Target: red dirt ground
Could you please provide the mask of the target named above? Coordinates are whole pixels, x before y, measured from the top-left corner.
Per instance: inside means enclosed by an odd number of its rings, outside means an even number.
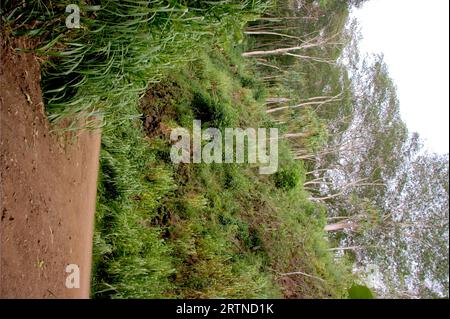
[[[93,228],[100,143],[100,133],[83,132],[74,140],[51,133],[43,108],[40,85],[40,67],[35,55],[31,53],[16,53],[14,47],[32,47],[31,42],[24,39],[14,40],[8,43],[0,38],[1,43],[0,68],[0,209],[1,220],[0,225],[0,298],[89,298]],[[80,267],[81,287],[69,289],[64,285],[69,274],[65,272],[67,264],[76,264]]]

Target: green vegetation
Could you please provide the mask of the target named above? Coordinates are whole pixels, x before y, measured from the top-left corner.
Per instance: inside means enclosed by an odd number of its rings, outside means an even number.
[[[102,178],[100,182],[96,242],[96,262],[94,296],[137,297],[255,298],[280,297],[284,294],[306,297],[337,297],[345,294],[349,279],[347,270],[334,262],[323,239],[324,210],[309,202],[300,182],[305,170],[293,161],[285,144],[279,175],[272,177],[260,177],[255,167],[248,164],[175,165],[170,162],[170,145],[166,128],[179,126],[190,127],[193,119],[201,118],[205,126],[230,127],[268,127],[271,121],[255,99],[260,93],[260,84],[251,74],[251,66],[244,63],[236,47],[214,47],[210,52],[203,51],[195,62],[190,63],[159,82],[151,85],[141,101],[144,117],[112,130],[103,132],[102,157]],[[301,271],[320,279],[292,275],[289,279],[289,286],[282,285],[286,278],[282,273]],[[151,119],[151,127],[141,127],[147,118]]]
[[[348,20],[349,4],[360,5],[362,1],[320,1],[316,3],[307,1],[294,10],[291,2],[285,2],[263,18],[249,24],[246,30],[252,44],[243,55],[255,62],[268,91],[267,112],[275,122],[281,125],[290,141],[295,159],[303,161],[306,176],[302,188],[310,193],[310,199],[326,207],[328,239],[337,256],[345,256],[353,261],[358,273],[362,275],[360,281],[366,280],[376,285],[377,296],[400,298],[430,298],[448,296],[448,155],[427,154],[423,149],[418,134],[409,132],[400,115],[400,108],[395,86],[382,55],[362,56],[358,46],[360,38],[357,22]]]
[[[360,285],[353,285],[349,290],[349,297],[352,299],[374,299],[373,293],[371,291],[368,287]]]
[[[426,277],[411,271],[411,258],[404,255],[405,250],[428,265],[426,278],[439,278],[439,285],[448,281],[442,266],[448,263],[448,233],[446,255],[440,234],[448,229],[448,223],[439,227],[423,227],[416,231],[405,229],[422,218],[425,226],[442,217],[439,213],[417,216],[427,203],[435,202],[434,211],[448,214],[448,188],[442,178],[448,175],[448,159],[414,156],[420,148],[418,136],[409,134],[400,117],[395,88],[381,56],[363,60],[359,55],[357,26],[347,20],[351,6],[361,6],[362,0],[284,1],[106,1],[78,1],[82,14],[81,29],[68,29],[64,26],[65,6],[73,1],[34,0],[18,7],[13,0],[2,3],[2,16],[7,36],[27,35],[40,37],[41,45],[36,51],[44,57],[42,86],[49,118],[56,124],[71,122],[67,129],[103,126],[94,246],[93,298],[342,298],[360,295],[362,279],[351,272],[355,262],[394,265],[382,276],[397,288],[414,285],[413,295],[417,294]],[[255,164],[173,164],[170,159],[170,130],[179,126],[191,129],[193,119],[200,119],[203,127],[280,128],[279,171],[271,176],[259,175]],[[431,237],[436,250],[431,256],[419,244],[415,250],[408,238],[392,252],[392,242],[407,233],[427,239],[432,229],[438,229]],[[421,189],[421,203],[411,197],[419,183],[409,178],[416,175],[429,186]],[[398,297],[387,287],[376,295]],[[402,191],[409,196],[408,205],[397,195]],[[377,241],[384,244],[375,252],[370,247]],[[439,265],[435,267],[430,260],[439,255]],[[398,222],[398,215],[406,216],[404,224]],[[395,185],[395,190],[387,191],[386,184]],[[435,201],[446,193],[447,201]],[[428,297],[434,293],[427,290],[421,294]],[[398,269],[393,257],[402,262]],[[428,166],[435,174],[426,174]]]
[[[123,111],[130,104],[135,104],[149,83],[157,81],[175,67],[194,59],[198,51],[217,42],[226,43],[233,34],[233,30],[239,30],[247,20],[260,13],[266,6],[263,0],[243,1],[226,1],[203,3],[199,1],[163,1],[159,0],[139,1],[75,1],[70,0],[56,1],[38,0],[25,2],[23,6],[18,6],[15,0],[6,0],[2,5],[2,17],[5,23],[11,26],[9,30],[13,35],[27,35],[38,36],[45,42],[36,52],[49,57],[45,62],[42,84],[46,106],[51,120],[55,121],[82,116],[88,119],[97,114],[106,114],[106,123],[113,125],[115,119],[122,121],[128,119]],[[65,11],[68,4],[77,4],[81,11],[80,28],[68,29],[64,22],[68,15]]]
[[[167,129],[179,126],[189,127],[194,119],[201,119],[205,127],[267,127],[275,125],[264,112],[265,84],[258,80],[256,70],[239,55],[244,47],[242,30],[246,22],[262,13],[268,4],[256,1],[207,3],[182,1],[177,2],[149,1],[132,3],[125,1],[102,1],[100,10],[94,3],[79,3],[82,12],[81,29],[66,30],[61,22],[66,2],[35,2],[14,10],[7,17],[15,36],[21,33],[37,35],[46,40],[37,52],[48,57],[44,65],[43,91],[50,120],[57,121],[83,117],[90,121],[96,113],[103,116],[102,142],[94,250],[93,297],[133,297],[228,297],[341,297],[349,286],[349,271],[334,261],[323,238],[325,209],[309,202],[300,182],[305,176],[303,167],[294,162],[287,143],[282,145],[280,173],[273,177],[261,177],[250,164],[174,165],[170,162]],[[39,25],[31,29],[28,24],[36,19]],[[286,275],[297,270],[308,275]],[[79,122],[73,121],[72,128],[79,128]],[[95,118],[91,124],[98,125]]]

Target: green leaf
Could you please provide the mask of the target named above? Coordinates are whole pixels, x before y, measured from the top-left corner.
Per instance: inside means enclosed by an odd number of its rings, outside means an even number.
[[[349,290],[348,288],[349,298],[350,299],[374,299],[374,296],[371,290],[366,286],[360,285],[356,285],[354,284]]]

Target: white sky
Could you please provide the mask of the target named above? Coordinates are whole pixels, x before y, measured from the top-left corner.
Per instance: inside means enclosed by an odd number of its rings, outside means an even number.
[[[419,133],[427,150],[442,153],[448,153],[449,149],[449,6],[449,0],[369,0],[358,10],[354,10],[352,16],[359,20],[363,37],[360,50],[372,53],[384,53],[385,61],[388,65],[390,74],[396,85],[400,102],[401,116],[406,123],[410,131]]]

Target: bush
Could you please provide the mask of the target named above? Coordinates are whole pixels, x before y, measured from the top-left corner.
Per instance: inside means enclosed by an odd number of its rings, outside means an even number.
[[[256,81],[254,77],[249,75],[241,75],[240,77],[240,81],[243,87],[248,88],[254,88]]]
[[[300,180],[300,175],[299,171],[297,167],[290,167],[292,168],[283,169],[277,172],[274,176],[275,182],[275,187],[287,190],[291,190],[295,188],[298,184]]]

